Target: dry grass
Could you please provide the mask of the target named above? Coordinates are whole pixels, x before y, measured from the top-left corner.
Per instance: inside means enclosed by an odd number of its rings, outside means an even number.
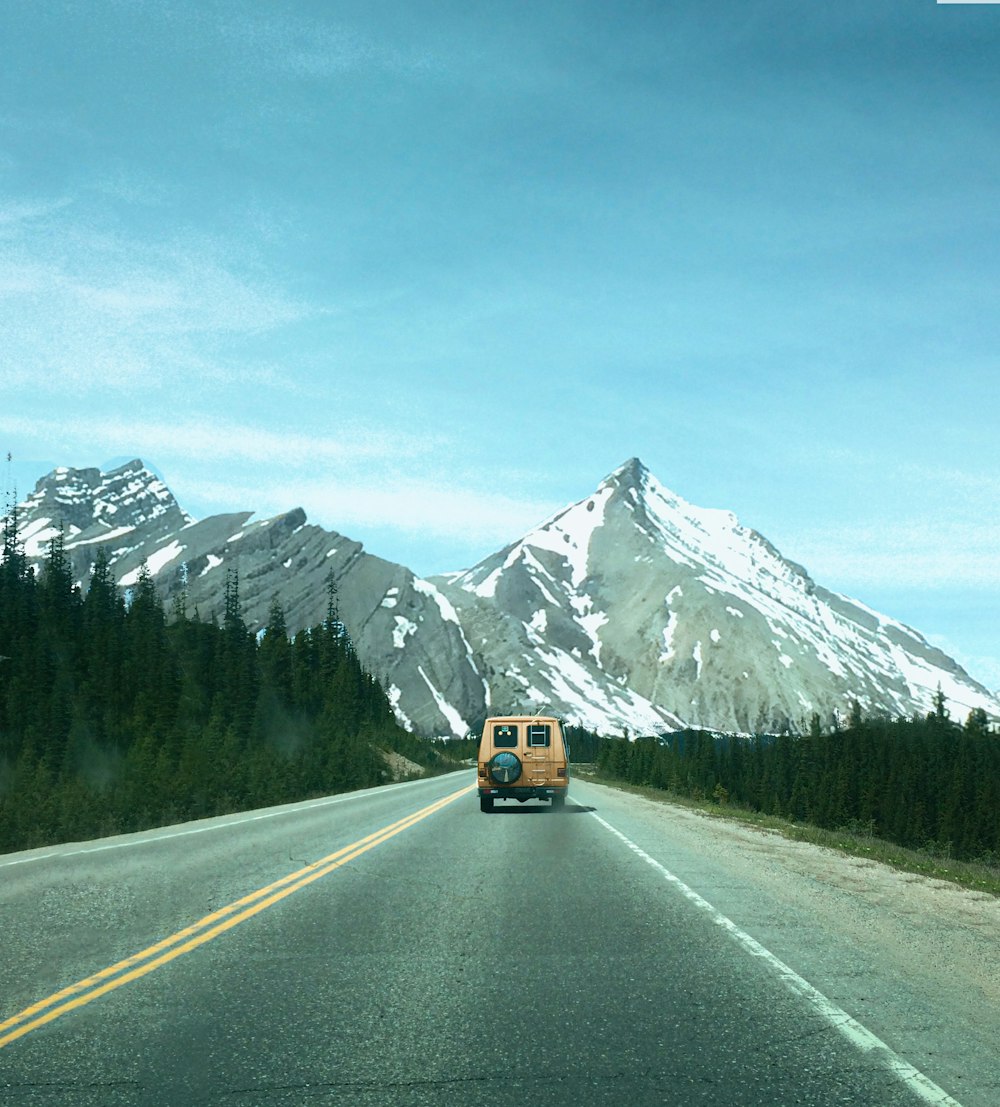
[[[636,786],[599,776],[592,766],[580,765],[572,767],[574,772],[597,783],[642,796],[656,802],[673,804],[700,811],[709,816],[733,820],[778,832],[789,839],[809,842],[855,856],[881,862],[900,870],[950,882],[977,891],[1000,897],[1000,864],[993,858],[970,861],[956,860],[943,851],[932,849],[910,849],[877,837],[870,829],[862,826],[849,826],[830,830],[727,804],[689,798],[646,786]]]

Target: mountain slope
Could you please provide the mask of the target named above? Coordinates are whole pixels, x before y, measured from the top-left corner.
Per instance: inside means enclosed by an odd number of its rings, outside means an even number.
[[[349,629],[362,664],[382,682],[402,723],[419,733],[466,733],[470,720],[485,713],[485,687],[453,610],[436,589],[404,567],[366,553],[361,543],[309,523],[301,507],[272,518],[252,522],[251,511],[215,515],[196,522],[180,509],[170,491],[137,459],[105,475],[96,469],[58,469],[41,480],[18,512],[26,554],[38,563],[44,556],[49,542],[61,529],[75,577],[85,589],[98,546],[106,548],[115,579],[122,588],[133,586],[145,564],[168,608],[178,603],[204,620],[222,617],[227,572],[237,572],[242,614],[251,630],[265,627],[272,601],[279,599],[290,634],[322,621],[327,615],[332,581],[339,615]]]
[[[98,545],[106,548],[116,580],[128,589],[145,564],[165,602],[207,619],[221,617],[227,573],[236,570],[244,619],[254,631],[266,625],[271,604],[280,601],[290,633],[322,621],[334,601],[366,668],[383,683],[402,723],[417,733],[462,735],[488,712],[541,707],[596,730],[665,731],[689,724],[743,732],[806,729],[814,712],[824,724],[848,713],[855,699],[864,711],[903,715],[930,711],[939,686],[957,719],[975,707],[1000,718],[1000,702],[912,628],[820,586],[730,512],[694,507],[661,485],[635,458],[606,477],[591,496],[562,509],[519,540],[467,570],[422,581],[407,568],[373,556],[358,541],[309,523],[301,507],[263,521],[244,510],[193,521],[159,479],[137,460],[112,471],[59,469],[41,480],[18,512],[27,554],[38,562],[61,527],[75,576],[85,588]]]
[[[435,580],[453,603],[483,663],[495,702],[542,702],[594,726],[602,718],[633,729],[679,722],[735,731],[805,729],[813,712],[827,723],[857,700],[864,711],[906,715],[929,710],[938,685],[960,718],[975,706],[997,715],[1000,703],[914,630],[815,584],[802,567],[784,559],[764,537],[741,525],[731,512],[694,507],[665,488],[634,458],[609,476],[591,496],[557,513],[516,543],[469,570]]]

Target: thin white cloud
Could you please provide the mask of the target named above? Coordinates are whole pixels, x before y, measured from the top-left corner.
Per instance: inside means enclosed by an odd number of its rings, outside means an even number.
[[[113,239],[109,236],[84,233],[62,241],[58,256],[46,259],[32,256],[34,246],[3,255],[4,270],[15,274],[4,290],[9,297],[16,292],[45,294],[43,308],[54,325],[86,315],[101,330],[111,322],[118,333],[129,326],[140,335],[203,332],[258,333],[302,318],[312,310],[304,304],[295,303],[262,280],[243,275],[198,244],[166,246]]]
[[[169,193],[163,181],[152,174],[138,171],[133,167],[125,167],[121,165],[97,173],[91,180],[89,187],[100,196],[116,201],[120,201],[132,207],[144,208],[155,207],[167,199]]]
[[[955,503],[956,499],[972,505],[978,512],[989,503],[1000,503],[1000,477],[995,472],[973,471],[965,469],[934,467],[913,462],[898,466],[897,471],[902,477],[910,481],[913,486],[927,492],[933,491],[936,500]]]
[[[292,298],[265,274],[221,244],[194,235],[178,236],[167,242],[138,241],[100,232],[65,217],[59,205],[41,205],[15,222],[12,213],[17,204],[8,204],[9,232],[0,236],[0,385],[10,394],[20,387],[39,392],[127,394],[144,385],[161,391],[167,382],[176,387],[187,376],[190,385],[201,386],[207,378],[252,378],[255,366],[240,363],[238,375],[229,365],[231,340],[266,335],[323,313],[320,309]],[[212,350],[222,351],[214,363]]]
[[[335,474],[274,479],[263,469],[258,471],[259,482],[197,480],[197,494],[217,511],[253,508],[260,517],[302,506],[310,521],[364,540],[366,531],[373,528],[426,538],[451,539],[463,548],[480,543],[488,551],[515,539],[561,506],[553,503],[519,498],[498,490],[457,487],[437,479],[393,481],[359,477],[344,479]],[[183,504],[181,481],[174,490]]]
[[[404,434],[346,424],[330,434],[307,433],[289,429],[272,429],[210,417],[169,420],[144,419],[125,416],[86,417],[75,423],[15,416],[0,411],[0,433],[12,436],[30,436],[51,451],[107,455],[131,452],[167,470],[216,463],[233,463],[256,469],[266,467],[283,474],[297,470],[307,472],[331,466],[357,466],[378,460],[395,462],[430,453],[441,445],[436,435]],[[211,488],[210,483],[199,482],[199,487]]]
[[[554,510],[554,504],[518,498],[495,490],[454,487],[435,482],[420,483],[408,481],[394,486],[378,485],[338,487],[324,484],[302,489],[316,509],[327,517],[340,518],[356,526],[389,526],[403,531],[444,537],[461,536],[464,541],[509,542],[549,515]]]
[[[996,552],[1000,547],[1000,520],[986,519],[979,523],[930,518],[925,521],[859,526],[831,526],[804,532],[785,545],[784,553],[805,566],[815,580],[828,586],[836,580],[838,590],[850,589],[861,593],[870,588],[892,586],[931,590],[959,585],[1000,590],[1000,561]]]
[[[73,202],[67,197],[48,201],[28,201],[11,198],[0,199],[0,238],[4,235],[6,228],[45,218],[65,208]]]
[[[378,70],[399,73],[415,73],[429,70],[433,64],[426,54],[403,49],[360,32],[342,24],[335,25],[285,12],[280,15],[249,17],[243,12],[238,20],[220,23],[220,31],[236,48],[236,57],[257,76],[262,69],[281,72],[289,76],[311,80],[323,79],[340,74]]]
[[[786,530],[778,544],[784,555],[804,565],[817,582],[862,596],[867,589],[894,586],[931,590],[957,586],[1000,589],[1000,480],[994,468],[971,451],[965,468],[831,447],[822,451],[823,464],[843,489],[857,489],[852,499],[838,498],[835,510],[825,506],[822,492],[812,505],[816,525],[802,524]]]
[[[464,547],[476,542],[488,550],[512,540],[562,505],[526,497],[488,486],[474,489],[437,472],[449,455],[437,431],[405,433],[347,423],[328,435],[202,418],[163,421],[114,416],[86,418],[75,423],[16,416],[0,411],[0,437],[29,437],[68,465],[98,465],[103,457],[138,456],[161,471],[182,506],[198,515],[248,509],[262,517],[302,506],[312,521],[362,539],[371,528],[408,535],[452,539]]]
[[[313,522],[363,539],[371,528],[407,536],[453,540],[461,549],[477,543],[487,551],[509,542],[563,505],[517,495],[502,487],[472,487],[447,475],[449,450],[438,431],[408,433],[345,422],[329,434],[198,417],[172,421],[112,415],[83,418],[73,423],[0,413],[0,438],[28,437],[68,465],[98,465],[103,457],[137,456],[158,468],[183,507],[197,515],[248,509],[263,518],[301,505]]]

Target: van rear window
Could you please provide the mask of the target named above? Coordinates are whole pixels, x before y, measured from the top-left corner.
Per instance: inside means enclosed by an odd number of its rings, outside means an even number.
[[[518,744],[518,738],[517,727],[512,725],[498,725],[494,727],[493,736],[493,744],[495,748],[516,748]]]
[[[546,724],[532,724],[527,727],[527,743],[529,747],[548,747],[550,744],[550,726]]]

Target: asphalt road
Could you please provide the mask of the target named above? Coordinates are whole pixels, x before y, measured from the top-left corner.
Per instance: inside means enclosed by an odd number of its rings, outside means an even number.
[[[956,1090],[955,1061],[938,1070],[903,1054],[899,1032],[919,998],[888,985],[862,1010],[846,1011],[814,982],[839,964],[848,977],[865,971],[849,941],[803,920],[771,918],[758,890],[638,815],[634,798],[575,779],[565,813],[530,804],[501,804],[492,816],[479,813],[471,772],[119,838],[0,857],[0,1104],[173,1104],[516,1105],[648,1105],[912,1107],[930,1103],[996,1107],[995,1058],[962,1057],[967,1072]],[[794,931],[781,960],[769,938]]]

